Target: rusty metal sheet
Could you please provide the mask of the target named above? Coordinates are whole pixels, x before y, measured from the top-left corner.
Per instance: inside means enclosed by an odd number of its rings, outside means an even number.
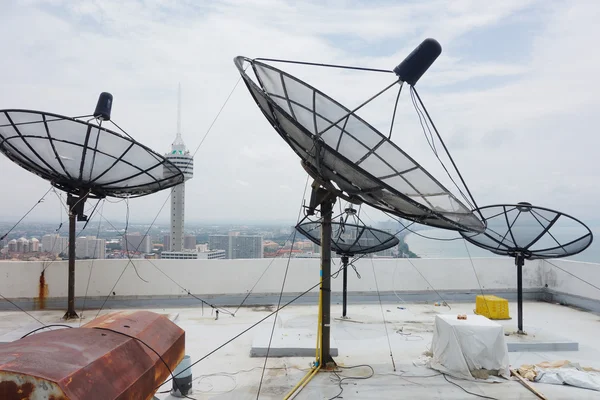
[[[159,314],[146,311],[112,313],[97,319],[80,328],[66,329],[42,332],[14,342],[0,345],[0,399],[33,399],[40,398],[57,400],[96,399],[106,400],[117,399],[152,399],[155,390],[169,375],[168,369],[156,354],[138,341],[120,334],[95,328],[108,328],[140,339],[159,353],[172,371],[183,358],[185,350],[185,333],[178,326]]]

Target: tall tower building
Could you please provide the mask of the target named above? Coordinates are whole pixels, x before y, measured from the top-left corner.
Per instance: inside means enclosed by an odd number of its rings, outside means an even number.
[[[185,182],[176,186],[171,189],[170,237],[170,249],[164,250],[177,251],[183,251],[184,239],[185,201]],[[181,85],[178,86],[178,105],[176,138],[172,145],[170,153],[166,154],[166,158],[181,170],[184,174],[186,180],[193,178],[193,157],[187,149],[182,139],[181,130]]]

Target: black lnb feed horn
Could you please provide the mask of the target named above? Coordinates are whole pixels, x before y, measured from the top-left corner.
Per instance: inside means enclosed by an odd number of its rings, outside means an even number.
[[[399,78],[401,80],[413,86],[415,86],[418,81],[434,62],[442,52],[442,48],[439,42],[431,38],[426,39],[407,56],[393,71]]]
[[[112,108],[113,98],[112,94],[106,92],[102,92],[99,97],[93,116],[98,119],[105,121],[109,121],[111,118],[111,112]]]

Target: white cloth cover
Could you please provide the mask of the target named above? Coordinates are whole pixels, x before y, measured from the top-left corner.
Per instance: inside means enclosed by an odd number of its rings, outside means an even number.
[[[561,385],[568,385],[593,390],[600,391],[600,373],[591,371],[586,371],[575,368],[564,367],[562,368],[550,368],[546,369],[540,368],[536,368],[538,374],[535,379],[536,382]]]
[[[444,373],[463,379],[475,379],[471,372],[482,369],[489,370],[498,370],[498,375],[508,379],[510,377],[508,349],[504,337],[504,331],[501,325],[483,316],[477,315],[467,315],[467,320],[459,320],[456,315],[436,315],[432,344],[432,358],[430,362],[430,367]]]

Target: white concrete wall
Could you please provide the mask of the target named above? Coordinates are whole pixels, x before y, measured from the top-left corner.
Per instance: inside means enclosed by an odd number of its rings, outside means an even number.
[[[84,260],[76,262],[76,296],[83,296],[86,292],[90,270],[92,274],[87,295],[91,297],[102,297],[113,291],[116,296],[162,296],[185,295],[185,291],[169,279],[169,277],[194,294],[201,295],[218,294],[243,294],[248,292],[272,261],[271,265],[252,293],[279,293],[288,259],[256,259],[251,260],[134,260],[133,264],[142,278],[149,282],[144,282],[138,278],[132,265],[127,266],[129,260]],[[361,259],[355,264],[363,279],[358,279],[353,270],[349,270],[349,291],[368,292],[376,290],[373,272],[374,266],[380,291],[430,291],[432,285],[436,290],[471,291],[479,288],[470,259]],[[55,262],[0,262],[0,294],[8,298],[33,298],[38,296],[41,270],[46,266],[45,279],[48,286],[48,297],[67,297],[67,261]],[[516,289],[516,268],[513,261],[507,258],[474,258],[473,262],[482,286],[485,290]],[[319,259],[291,259],[284,291],[288,293],[302,292],[319,282]],[[542,275],[542,261],[529,261],[524,268],[524,288],[539,288],[543,286],[543,275],[547,281],[549,274]],[[342,280],[341,275],[331,283],[333,291],[341,292]],[[334,259],[333,271],[340,266],[340,259]],[[124,273],[114,290],[113,286],[124,269]],[[430,285],[418,274],[417,269],[428,280]]]
[[[547,288],[559,292],[596,300],[600,300],[600,290],[582,281],[582,279],[600,288],[600,264],[563,260],[558,259],[556,260],[543,261],[541,270],[542,286],[548,285]],[[557,268],[551,264],[554,264],[560,268]],[[568,275],[570,273],[576,276]]]

